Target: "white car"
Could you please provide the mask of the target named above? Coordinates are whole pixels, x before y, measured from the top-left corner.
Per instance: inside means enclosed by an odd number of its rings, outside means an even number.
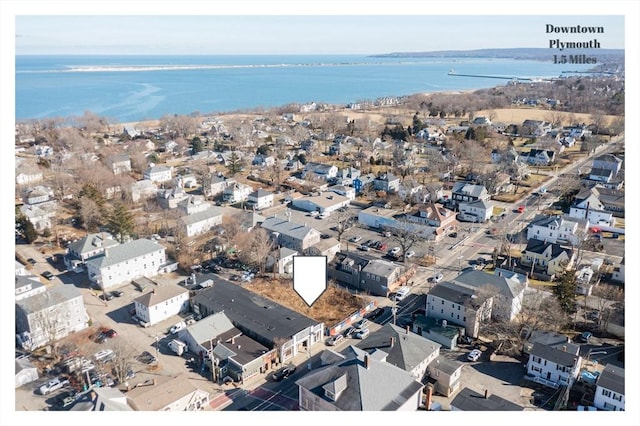
[[[393,248],[389,250],[389,253],[393,255],[397,255],[399,254],[401,250],[400,247],[393,247]]]
[[[355,338],[360,339],[364,339],[368,336],[370,332],[369,329],[366,328],[361,330],[355,334]]]
[[[327,345],[332,346],[334,346],[338,344],[342,341],[344,340],[344,336],[341,334],[336,334],[335,336],[329,337],[326,341]]]
[[[477,362],[482,353],[479,349],[474,349],[468,354],[467,359],[467,360],[475,362],[476,360]]]
[[[109,349],[103,349],[105,350],[101,350],[94,354],[93,358],[98,362],[107,362],[114,357],[114,353],[113,350]]]
[[[411,250],[409,251],[405,254],[406,259],[407,258],[411,258],[415,255],[415,251]]]
[[[434,283],[438,283],[443,280],[443,276],[442,273],[439,273],[435,275],[432,280],[433,280]]]
[[[54,378],[46,383],[39,387],[39,393],[42,395],[46,395],[57,390],[61,389],[65,386],[69,385],[69,380],[65,379],[58,378]]]
[[[362,237],[360,236],[355,236],[350,239],[350,242],[356,243],[362,240]]]

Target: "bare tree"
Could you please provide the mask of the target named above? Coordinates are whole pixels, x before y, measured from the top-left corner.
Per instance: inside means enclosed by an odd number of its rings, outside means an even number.
[[[264,271],[267,258],[269,254],[271,254],[274,248],[272,240],[266,230],[262,228],[255,228],[250,232],[239,237],[241,238],[236,237],[236,244],[238,248],[238,258],[244,263],[257,268],[262,274]]]
[[[337,234],[337,240],[340,241],[343,235],[348,229],[352,227],[356,219],[355,214],[351,211],[347,209],[334,212],[329,216],[330,223],[334,225],[335,230]]]
[[[401,250],[400,254],[400,258],[404,260],[406,253],[413,247],[424,241],[428,236],[424,234],[424,232],[419,229],[419,227],[406,220],[400,220],[392,227],[384,227],[384,230],[390,232],[390,239],[398,244]]]
[[[111,362],[113,373],[119,384],[126,383],[128,372],[132,370],[132,362],[135,352],[132,346],[127,345],[120,341],[114,343],[110,343],[110,346],[113,351],[114,356]]]
[[[87,232],[95,232],[102,221],[103,216],[102,212],[102,208],[93,200],[87,197],[81,197],[79,202],[80,206],[80,215],[84,227]]]
[[[595,287],[593,293],[597,301],[598,323],[599,328],[606,330],[609,324],[612,313],[613,313],[612,304],[616,302],[623,302],[625,297],[624,289],[616,286],[602,284]]]

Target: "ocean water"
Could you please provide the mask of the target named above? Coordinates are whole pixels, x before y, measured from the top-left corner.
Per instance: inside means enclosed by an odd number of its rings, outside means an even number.
[[[107,118],[113,122],[123,122],[156,119],[168,114],[215,113],[310,102],[341,104],[382,97],[491,87],[506,84],[507,80],[450,76],[448,71],[465,74],[529,78],[543,78],[558,77],[565,68],[551,62],[477,58],[381,58],[353,55],[263,55],[239,56],[16,56],[16,120],[81,116],[86,110]],[[589,66],[571,65],[571,71],[586,71]]]

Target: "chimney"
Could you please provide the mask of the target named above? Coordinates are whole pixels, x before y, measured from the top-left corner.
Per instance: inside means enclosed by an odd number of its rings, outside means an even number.
[[[364,359],[364,365],[367,370],[369,369],[370,365],[369,354],[365,354]]]
[[[427,386],[426,391],[425,404],[425,408],[426,410],[430,410],[430,408],[432,397],[432,388],[431,386]]]
[[[391,335],[389,344],[390,348],[393,348],[394,344],[394,337],[392,336]]]
[[[411,326],[407,325],[405,327],[406,334],[408,335],[410,331],[410,327]]]
[[[484,394],[484,399],[488,399],[488,389],[485,389]]]
[[[562,346],[562,351],[565,352],[567,352],[567,346],[565,345]]]
[[[154,294],[155,296],[156,292],[155,288],[153,289],[152,290],[152,294]]]
[[[152,380],[152,385],[155,386],[156,385],[156,381],[154,377]]]
[[[235,336],[232,336],[231,341],[232,346],[234,343],[235,345]]]

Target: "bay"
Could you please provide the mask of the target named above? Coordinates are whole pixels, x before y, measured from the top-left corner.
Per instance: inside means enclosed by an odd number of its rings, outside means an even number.
[[[341,104],[390,96],[402,96],[417,93],[470,90],[506,84],[507,80],[450,76],[448,71],[465,74],[529,78],[558,78],[567,68],[551,62],[484,58],[384,58],[359,55],[240,55],[218,56],[20,56],[16,57],[15,87],[16,93],[16,120],[81,116],[86,110],[107,118],[114,123],[158,119],[166,114],[216,113],[274,107],[294,103],[318,103]],[[589,65],[571,65],[571,71],[587,71]]]

